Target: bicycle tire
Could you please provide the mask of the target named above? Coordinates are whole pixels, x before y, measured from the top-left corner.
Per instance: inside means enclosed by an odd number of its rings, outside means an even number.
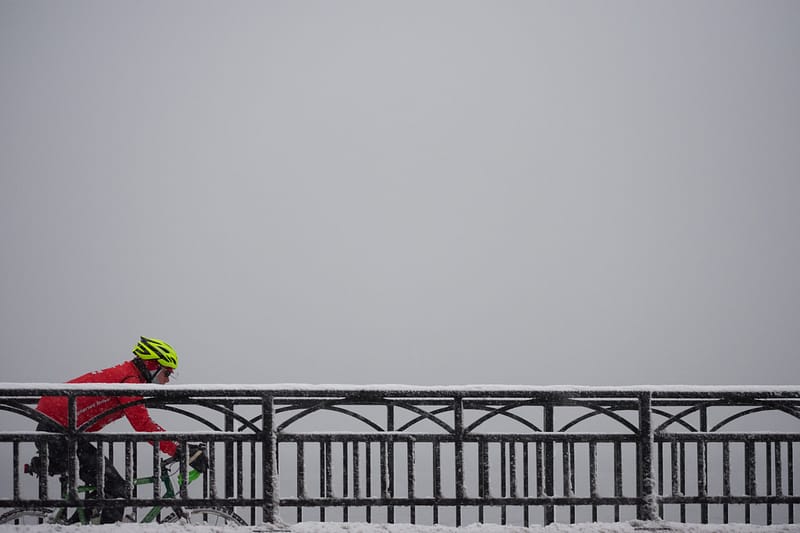
[[[0,516],[0,524],[10,524],[15,523],[18,525],[58,524],[63,522],[53,520],[53,509],[43,508],[38,509],[13,509],[1,515]],[[24,521],[26,518],[36,520],[32,522],[28,522]]]
[[[168,515],[161,523],[172,523],[186,520],[188,523],[200,525],[211,525],[215,526],[222,525],[233,525],[248,526],[247,522],[235,513],[229,512],[222,508],[212,507],[207,508],[189,508],[182,510],[188,517],[182,517],[174,512]]]

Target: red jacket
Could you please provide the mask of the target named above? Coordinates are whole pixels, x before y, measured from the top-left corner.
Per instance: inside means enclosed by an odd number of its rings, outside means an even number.
[[[78,396],[77,401],[77,427],[81,426],[90,420],[120,405],[141,400],[139,396]],[[146,383],[140,372],[131,360],[116,366],[102,370],[88,373],[71,380],[67,383]],[[88,432],[95,432],[125,415],[134,429],[140,432],[163,432],[165,429],[152,420],[146,407],[141,403],[110,414],[106,417],[100,419],[87,429]],[[46,396],[41,398],[36,409],[64,427],[68,426],[68,404],[66,396]],[[160,450],[170,455],[175,455],[177,448],[176,443],[169,441],[160,441]]]

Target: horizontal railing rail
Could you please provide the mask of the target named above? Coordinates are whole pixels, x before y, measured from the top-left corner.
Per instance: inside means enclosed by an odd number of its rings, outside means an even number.
[[[86,441],[97,448],[96,465],[113,464],[128,486],[124,503],[138,512],[147,507],[182,508],[215,506],[237,513],[250,523],[315,520],[462,524],[475,521],[519,524],[655,518],[699,522],[794,523],[800,494],[795,456],[800,450],[800,387],[451,387],[256,385],[205,386],[0,384],[0,479],[10,480],[0,490],[0,510],[114,505],[98,476],[95,493],[82,497],[77,443]],[[100,432],[87,432],[99,419],[77,425],[79,397],[108,396],[128,403],[111,402],[117,412],[142,403],[169,432],[136,433],[117,421]],[[184,448],[190,443],[203,443],[208,451],[209,469],[195,482],[166,497],[160,474],[165,458],[153,445],[168,439]],[[54,440],[66,442],[68,470],[62,478],[25,475],[25,464]],[[66,396],[68,425],[57,432],[35,431],[45,419],[34,407],[42,396]],[[189,466],[185,462],[171,466],[173,475],[186,477]],[[50,463],[44,451],[39,460]]]

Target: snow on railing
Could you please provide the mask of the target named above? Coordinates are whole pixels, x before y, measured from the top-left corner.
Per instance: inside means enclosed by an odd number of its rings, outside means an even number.
[[[105,493],[105,479],[98,474],[94,493],[83,490],[77,449],[82,441],[96,446],[95,466],[115,465],[127,483],[125,503],[139,515],[158,517],[196,507],[215,507],[244,518],[247,523],[317,520],[463,524],[476,521],[518,524],[663,518],[675,521],[793,523],[800,500],[794,456],[800,449],[800,387],[655,387],[586,387],[339,385],[207,385],[203,386],[0,384],[0,479],[10,480],[0,490],[0,508],[68,508],[112,506]],[[118,422],[95,434],[85,431],[100,419],[82,420],[82,397],[110,396],[108,417],[141,402],[169,432],[137,434]],[[178,480],[193,478],[187,461],[171,464],[147,442],[173,441],[186,451],[188,442],[206,445],[209,469],[188,486]],[[47,442],[63,441],[69,467],[62,477],[63,487],[47,476],[25,476],[23,465],[41,449],[39,460],[48,468]],[[34,407],[41,396],[66,396],[69,422],[61,432],[35,431],[44,418]]]

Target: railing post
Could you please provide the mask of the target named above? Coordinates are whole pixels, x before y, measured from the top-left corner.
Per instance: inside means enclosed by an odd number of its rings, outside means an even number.
[[[454,429],[455,433],[454,437],[455,457],[455,489],[457,502],[456,509],[456,527],[461,526],[461,513],[462,503],[466,497],[466,492],[464,482],[464,450],[463,446],[464,442],[463,399],[462,395],[456,395],[454,399]]]
[[[231,498],[235,496],[234,467],[234,443],[231,441],[226,441],[224,445],[224,457],[225,479],[224,483],[225,487],[224,492],[226,498]],[[234,420],[232,414],[234,407],[234,403],[229,401],[222,403],[227,410],[225,414],[224,429],[227,432],[234,432]],[[213,442],[211,446],[213,447]]]
[[[697,458],[698,496],[705,497],[708,495],[708,446],[706,441],[701,439],[697,445]],[[708,431],[708,410],[707,406],[703,406],[699,411],[700,419],[700,431],[704,433]],[[709,519],[708,504],[704,503],[701,506],[701,523],[707,524]]]
[[[554,489],[554,468],[555,464],[554,453],[554,442],[548,439],[544,444],[544,485],[545,495],[551,498],[555,496]],[[543,420],[544,431],[548,433],[554,432],[554,408],[553,403],[549,402],[544,405]],[[544,508],[544,521],[545,525],[550,524],[555,522],[555,507],[547,504]]]
[[[652,422],[652,392],[644,392],[639,395],[639,431],[637,481],[639,503],[637,507],[637,517],[641,520],[655,520],[659,519],[653,467],[654,435]]]
[[[388,474],[386,495],[389,499],[393,499],[395,495],[395,465],[394,456],[395,440],[393,438],[386,441],[386,448],[387,474]],[[387,422],[386,427],[388,432],[393,432],[395,429],[394,415],[395,415],[393,402],[387,400]],[[395,506],[390,504],[387,508],[387,521],[392,525],[395,521]]]
[[[263,522],[274,523],[277,517],[279,502],[276,456],[277,442],[274,419],[274,396],[269,395],[262,397],[262,428],[263,496],[264,500],[263,511]]]
[[[74,501],[79,499],[77,488],[78,469],[77,448],[77,398],[74,393],[68,396],[68,427],[66,432],[68,452],[67,470],[68,490],[69,499]]]

